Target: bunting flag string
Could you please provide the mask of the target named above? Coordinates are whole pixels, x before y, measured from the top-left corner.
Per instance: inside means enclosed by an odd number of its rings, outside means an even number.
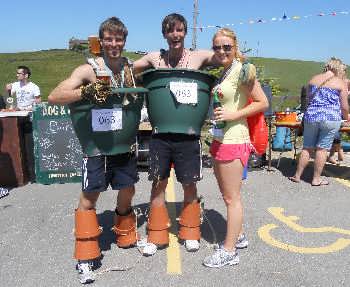
[[[247,24],[261,24],[286,21],[308,19],[314,17],[334,16],[345,15],[349,15],[349,11],[343,11],[337,12],[334,11],[330,12],[320,12],[316,14],[311,14],[302,16],[296,15],[288,17],[286,13],[284,13],[282,17],[273,17],[269,19],[265,19],[261,18],[253,20],[254,19],[239,22],[231,24],[231,23],[226,24],[214,25],[201,26],[195,27],[195,29],[199,29],[202,33],[203,29],[217,28],[221,28],[229,26],[235,26]]]

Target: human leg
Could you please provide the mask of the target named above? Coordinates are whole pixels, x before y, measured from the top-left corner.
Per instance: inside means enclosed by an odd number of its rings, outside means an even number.
[[[319,124],[317,123],[312,123],[304,122],[303,141],[303,148],[301,153],[300,154],[295,174],[293,177],[289,177],[290,180],[296,182],[300,182],[301,175],[302,175],[304,170],[308,164],[310,159],[311,154],[315,148],[318,137],[319,128]]]
[[[221,175],[220,179],[221,181],[220,188],[227,210],[227,229],[224,246],[226,250],[234,251],[236,241],[239,235],[242,228],[243,216],[243,206],[242,206],[240,190],[241,186],[241,180],[243,171],[243,167],[239,159],[229,163],[216,163],[218,167],[218,170]]]
[[[120,189],[117,199],[117,205],[115,210],[114,225],[113,229],[116,234],[116,242],[117,246],[123,248],[127,248],[135,245],[139,237],[137,231],[136,216],[133,210],[131,205],[133,196],[135,192],[134,186]]]
[[[314,164],[314,170],[312,182],[311,184],[315,186],[322,185],[326,185],[329,183],[323,180],[322,181],[321,175],[325,164],[327,159],[327,151],[326,149],[318,148],[316,150],[316,154]]]
[[[98,238],[101,233],[101,230],[98,224],[96,213],[95,205],[99,195],[99,192],[89,192],[91,193],[81,192],[78,208],[75,211],[75,235],[76,239],[75,244],[74,258],[78,260],[76,267],[78,271],[80,283],[84,284],[93,282],[95,280],[95,276],[93,272],[93,264],[95,259],[101,256],[98,242]]]
[[[328,156],[327,161],[333,164],[337,164],[337,161],[335,160],[336,144],[333,143]]]
[[[198,250],[200,246],[199,241],[201,236],[200,231],[200,204],[197,193],[196,181],[200,180],[202,176],[201,155],[201,146],[200,142],[196,137],[184,139],[182,142],[174,142],[174,156],[175,171],[177,179],[182,185],[184,193],[184,199],[183,208],[179,217],[179,239],[183,241],[187,251],[193,252]]]
[[[297,169],[294,176],[289,178],[291,180],[295,182],[300,182],[301,175],[302,175],[304,170],[308,164],[310,159],[310,154],[312,151],[312,149],[309,149],[303,148],[302,152],[300,154],[298,162]]]
[[[249,157],[252,151],[251,149],[251,145],[245,144],[247,145],[234,145],[222,144],[218,141],[214,141],[210,148],[210,152],[213,158],[220,162],[220,161],[224,161],[228,162],[233,160],[239,158],[244,166],[247,166],[248,164]],[[249,243],[247,237],[244,232],[243,224],[240,231],[235,246],[239,249],[247,248]],[[221,176],[218,170],[218,167],[214,165],[213,168],[220,190],[223,188],[220,185],[222,181]],[[222,247],[224,243],[219,243],[218,247]]]
[[[116,234],[116,242],[119,247],[126,248],[134,245],[138,239],[136,221],[136,217],[132,209],[132,200],[135,193],[135,189],[134,185],[138,180],[136,158],[134,154],[126,153],[108,157],[107,167],[108,175],[108,179],[111,184],[113,190],[119,190],[118,194],[114,220],[115,224],[113,229]]]
[[[143,250],[143,254],[146,256],[150,256],[156,253],[158,247],[168,245],[169,241],[169,234],[170,220],[165,202],[165,192],[170,174],[170,167],[172,162],[171,157],[171,148],[168,139],[158,136],[156,136],[151,139],[150,146],[150,157],[149,180],[152,180],[152,185],[150,201],[150,206],[147,227],[148,232],[147,239],[147,243]]]
[[[334,138],[332,146],[329,152],[328,161],[329,162],[333,164],[337,164],[337,162],[335,158],[335,153],[338,152],[338,161],[342,161],[343,159],[343,152],[341,146],[341,135],[339,131],[337,131],[334,136]]]
[[[226,206],[227,212],[227,224],[225,240],[222,246],[217,249],[214,254],[205,258],[203,262],[204,265],[210,267],[220,267],[228,264],[233,265],[238,264],[239,260],[236,250],[237,239],[242,229],[243,215],[243,208],[241,200],[240,189],[242,180],[243,166],[240,160],[237,159],[230,162],[224,162],[214,161],[214,170],[222,196]]]
[[[329,182],[321,180],[321,176],[327,157],[328,150],[330,150],[336,134],[339,130],[341,122],[339,121],[325,121],[320,123],[320,130],[319,135],[316,146],[317,146],[314,165],[314,172],[312,181],[312,185],[316,186],[323,185],[327,185]]]
[[[338,162],[344,161],[344,151],[342,147],[341,148],[341,144],[339,145],[338,154]]]
[[[92,157],[90,158],[84,158],[82,166],[82,192],[80,196],[78,207],[75,211],[75,238],[76,236],[74,257],[78,260],[76,267],[79,275],[79,280],[82,284],[91,283],[96,279],[92,269],[96,258],[100,257],[100,250],[98,242],[98,238],[101,232],[98,222],[95,208],[100,192],[106,190],[106,180],[104,170],[105,157]]]
[[[201,219],[200,218],[201,211],[200,204],[200,200],[198,199],[197,192],[196,184],[194,182],[189,184],[183,184],[184,194],[184,199],[183,208],[179,217],[179,234],[178,232],[179,239],[183,241],[187,251],[192,252],[198,251],[200,247],[200,243],[199,243],[201,235],[200,230]]]
[[[167,179],[157,182],[153,182],[152,186],[151,195],[151,201],[149,214],[148,221],[148,235],[147,242],[152,243],[155,245],[162,246],[169,244],[169,235],[170,219],[168,215],[167,208],[165,202],[165,189],[167,185],[168,180]],[[154,249],[154,245],[153,247],[150,249]]]

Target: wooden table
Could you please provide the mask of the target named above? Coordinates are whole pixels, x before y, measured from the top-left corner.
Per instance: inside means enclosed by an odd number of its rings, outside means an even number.
[[[25,185],[28,181],[30,176],[28,168],[28,155],[26,151],[26,141],[25,143],[26,134],[25,129],[27,124],[31,124],[28,115],[29,113],[25,111],[15,111],[13,112],[0,112],[0,186],[7,187],[12,187]]]
[[[296,155],[297,151],[296,146],[296,142],[298,129],[302,127],[302,123],[298,121],[299,122],[275,122],[271,121],[271,125],[273,125],[276,127],[285,127],[291,129],[291,133],[293,133],[292,138],[293,136],[294,154],[293,159],[296,160]],[[272,148],[272,143],[271,145],[272,137],[271,128],[269,125],[269,148],[268,167],[268,171],[271,171],[271,162],[272,162],[271,158]],[[342,126],[339,131],[341,132],[350,133],[350,126]],[[284,151],[282,150],[280,153],[279,160],[278,158],[277,168],[279,165],[281,156]]]

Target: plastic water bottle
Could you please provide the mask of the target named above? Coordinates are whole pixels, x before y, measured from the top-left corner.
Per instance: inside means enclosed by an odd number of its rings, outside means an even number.
[[[215,110],[217,108],[222,106],[218,96],[218,91],[215,91],[213,95],[213,110]],[[215,120],[214,123],[214,128],[218,129],[222,129],[226,126],[226,122],[225,121],[221,121]]]

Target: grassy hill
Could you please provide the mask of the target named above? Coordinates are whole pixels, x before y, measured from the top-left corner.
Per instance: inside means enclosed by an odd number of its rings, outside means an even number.
[[[12,53],[0,53],[0,93],[4,94],[4,85],[9,82],[16,81],[16,69],[18,65],[26,65],[30,67],[32,71],[32,81],[36,83],[40,87],[43,99],[46,99],[51,90],[61,81],[67,77],[73,70],[77,66],[85,62],[84,54],[66,50],[47,50],[47,51]],[[321,71],[322,63],[308,61],[290,60],[267,58],[254,58],[249,58],[256,66],[263,66],[264,76],[268,78],[275,78],[276,83],[280,85],[281,95],[287,94],[291,96],[286,104],[292,106],[297,104],[299,98],[301,86],[307,83],[311,76],[317,72]],[[127,51],[126,56],[136,60],[141,56]],[[278,98],[273,101],[278,102]]]

